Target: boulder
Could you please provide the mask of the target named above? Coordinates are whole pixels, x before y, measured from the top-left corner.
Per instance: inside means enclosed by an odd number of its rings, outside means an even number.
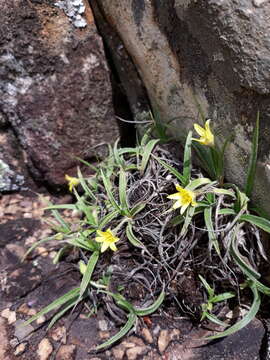
[[[269,212],[268,189],[270,185],[270,150],[269,145],[270,123],[270,84],[269,80],[270,62],[270,36],[269,19],[270,1],[244,0],[172,0],[163,1],[159,0],[100,0],[98,3],[101,11],[112,28],[117,32],[135,65],[144,84],[154,112],[164,122],[170,121],[169,127],[172,135],[180,139],[199,119],[198,102],[207,117],[211,118],[218,142],[222,143],[228,136],[234,135],[226,155],[226,178],[243,187],[245,181],[251,147],[251,140],[257,112],[260,111],[261,126],[260,137],[260,148],[256,180],[253,199],[256,203]]]
[[[101,143],[109,143],[115,140],[119,135],[112,104],[112,94],[109,71],[105,58],[102,40],[98,34],[88,2],[84,0],[39,1],[35,0],[11,0],[1,3],[0,46],[0,113],[2,118],[11,125],[21,145],[25,151],[28,165],[35,178],[52,185],[65,183],[64,174],[75,172],[77,162],[75,156],[85,159],[91,159],[96,153],[100,154],[98,147],[96,151],[94,147]]]

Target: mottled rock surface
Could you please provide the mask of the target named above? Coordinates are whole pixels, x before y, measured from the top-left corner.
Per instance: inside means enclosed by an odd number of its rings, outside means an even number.
[[[1,4],[0,47],[0,115],[2,127],[7,123],[12,125],[21,145],[25,150],[29,167],[36,178],[40,180],[44,180],[52,185],[64,183],[64,174],[75,169],[76,163],[74,156],[89,159],[95,155],[94,146],[102,142],[112,142],[118,135],[118,129],[114,117],[109,70],[105,58],[102,41],[97,32],[89,5],[86,1],[83,17],[87,24],[83,27],[76,27],[63,10],[55,6],[53,1],[10,0]]]
[[[117,32],[134,63],[146,88],[154,112],[165,122],[174,119],[170,124],[172,134],[180,139],[199,119],[198,107],[194,98],[199,102],[206,116],[212,118],[215,131],[220,142],[230,135],[234,135],[226,157],[226,175],[228,180],[243,186],[248,165],[248,158],[250,153],[252,133],[258,109],[260,111],[261,119],[260,149],[254,198],[257,203],[270,212],[268,189],[270,185],[270,153],[269,146],[270,124],[270,87],[269,82],[270,60],[270,30],[269,23],[270,1],[234,0],[213,0],[205,2],[204,0],[169,0],[165,2],[160,0],[141,1],[117,0],[113,2],[109,0],[99,0],[100,9],[112,28]]]

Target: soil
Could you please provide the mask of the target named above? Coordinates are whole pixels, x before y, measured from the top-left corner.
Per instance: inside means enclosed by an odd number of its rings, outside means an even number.
[[[40,195],[30,192],[5,195],[0,200],[0,271],[1,296],[0,305],[0,360],[25,359],[29,360],[44,359],[99,360],[108,359],[141,359],[148,360],[162,359],[166,360],[181,359],[185,360],[194,359],[241,359],[263,359],[266,355],[260,350],[265,342],[266,333],[262,322],[256,319],[245,328],[233,335],[207,345],[201,339],[209,334],[209,330],[195,326],[188,317],[180,316],[179,310],[172,308],[167,303],[166,311],[159,311],[153,315],[142,318],[137,324],[135,332],[131,333],[114,346],[102,352],[94,353],[95,346],[103,342],[116,333],[118,326],[112,320],[104,309],[99,309],[96,315],[88,317],[88,312],[85,306],[78,306],[76,310],[61,319],[48,332],[47,327],[50,316],[46,315],[28,326],[22,326],[22,321],[27,319],[55,299],[79,284],[79,274],[72,263],[67,259],[56,265],[52,263],[59,245],[47,247],[45,243],[40,245],[26,260],[22,262],[25,251],[36,241],[49,236],[51,231],[42,220],[44,204],[48,201],[65,203],[72,200],[69,194],[63,198],[54,198],[47,193]],[[187,285],[181,284],[188,290]]]

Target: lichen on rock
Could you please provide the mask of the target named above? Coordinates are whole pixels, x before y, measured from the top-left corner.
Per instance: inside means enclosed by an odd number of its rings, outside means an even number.
[[[85,6],[83,0],[60,0],[54,3],[54,5],[64,10],[65,14],[67,15],[74,26],[78,28],[83,28],[87,26],[87,23],[83,16],[83,15],[85,11]]]

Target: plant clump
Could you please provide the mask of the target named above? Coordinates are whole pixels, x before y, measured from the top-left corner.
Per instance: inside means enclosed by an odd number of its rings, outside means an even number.
[[[97,347],[98,351],[113,344],[133,328],[140,317],[150,314],[165,306],[177,308],[180,313],[187,313],[199,321],[208,320],[223,327],[223,331],[212,335],[212,339],[228,335],[240,329],[253,319],[259,311],[262,294],[270,296],[270,290],[261,279],[261,273],[267,266],[267,259],[261,238],[261,231],[270,232],[270,221],[251,211],[249,197],[235,185],[224,182],[223,173],[223,158],[226,144],[220,150],[217,146],[208,120],[203,128],[196,124],[195,129],[201,137],[195,144],[191,130],[187,136],[183,157],[181,161],[169,151],[170,145],[158,145],[159,139],[149,139],[149,132],[143,137],[139,145],[133,148],[119,148],[117,142],[109,151],[107,158],[96,167],[86,163],[96,172],[92,175],[84,178],[79,168],[77,178],[67,176],[69,187],[77,201],[73,204],[59,205],[48,204],[47,210],[51,210],[56,220],[54,226],[56,234],[46,240],[57,240],[59,245],[58,262],[68,252],[73,252],[73,263],[83,277],[78,287],[56,300],[30,319],[27,323],[52,310],[59,309],[52,318],[49,326],[53,325],[63,314],[77,306],[79,302],[84,301],[92,314],[102,305],[110,316],[122,328],[113,337]],[[242,303],[250,305],[248,312],[233,325],[224,320],[221,310],[226,306],[234,308]],[[79,212],[82,216],[76,224],[67,223],[60,214],[62,209]],[[192,145],[202,163],[204,171],[192,166]],[[253,155],[247,180],[253,179],[251,172],[255,171]],[[248,183],[249,195],[252,186]],[[257,146],[254,139],[254,152]],[[35,244],[28,252],[34,250]]]

